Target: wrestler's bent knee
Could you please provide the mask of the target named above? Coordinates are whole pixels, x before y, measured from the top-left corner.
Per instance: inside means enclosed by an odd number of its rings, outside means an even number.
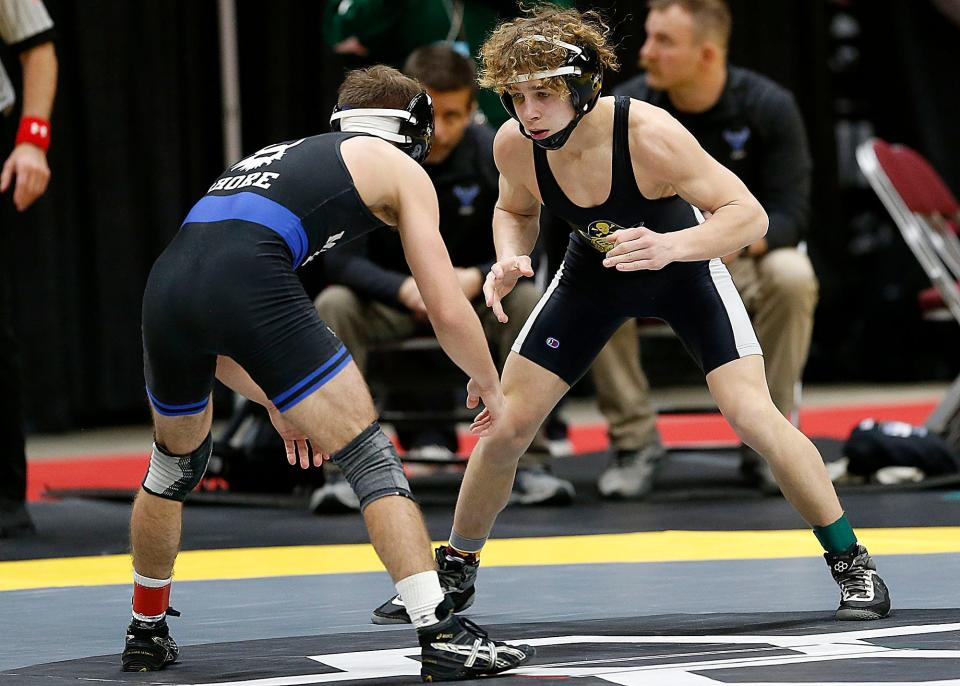
[[[373,422],[346,446],[331,456],[331,460],[338,465],[359,499],[361,510],[365,509],[369,504],[381,498],[391,496],[401,496],[413,499],[408,482],[404,474],[400,460],[392,443],[383,433],[378,422]]]
[[[164,447],[155,442],[149,464],[142,486],[146,492],[162,498],[183,502],[200,481],[205,473],[212,451],[212,436],[208,433],[202,444],[194,451],[186,455],[173,455],[168,453]]]

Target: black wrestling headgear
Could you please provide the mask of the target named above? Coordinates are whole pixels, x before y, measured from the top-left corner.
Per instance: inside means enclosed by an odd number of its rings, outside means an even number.
[[[332,112],[330,123],[333,131],[354,131],[366,133],[379,137],[390,142],[419,163],[423,163],[430,151],[434,126],[432,101],[426,91],[422,91],[412,98],[405,109],[369,108],[353,108],[348,105],[337,105]],[[342,126],[346,120],[347,126]]]
[[[602,85],[602,76],[603,68],[596,51],[587,47],[583,48],[538,34],[519,40],[531,40],[548,43],[564,48],[568,54],[563,66],[553,69],[519,75],[508,83],[517,83],[561,76],[568,88],[575,114],[571,122],[563,129],[543,139],[531,139],[520,122],[520,131],[525,137],[530,138],[536,145],[549,150],[555,150],[563,146],[578,123],[595,105],[599,97]],[[501,95],[501,102],[511,117],[519,121],[511,96],[505,90]]]

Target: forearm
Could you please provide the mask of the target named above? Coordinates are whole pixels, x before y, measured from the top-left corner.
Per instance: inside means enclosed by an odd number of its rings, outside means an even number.
[[[496,207],[494,212],[493,225],[494,242],[498,260],[517,255],[529,255],[534,249],[539,233],[539,213],[531,215],[519,215]]]
[[[675,242],[676,256],[673,260],[687,262],[706,260],[734,253],[755,242],[766,234],[768,223],[767,215],[758,203],[743,204],[731,203],[715,211],[708,220],[697,226],[675,232],[672,236]]]
[[[231,358],[224,356],[217,356],[216,378],[232,390],[265,407],[270,408],[274,406],[262,390],[242,367]]]
[[[20,56],[23,74],[22,114],[48,120],[51,116],[56,89],[58,65],[53,43],[48,42],[38,45],[23,52]]]

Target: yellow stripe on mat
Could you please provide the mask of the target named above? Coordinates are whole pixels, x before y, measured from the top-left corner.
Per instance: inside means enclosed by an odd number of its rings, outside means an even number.
[[[776,531],[672,531],[492,540],[485,548],[482,557],[484,567],[505,566],[764,559],[817,556],[822,551],[809,530],[780,530]],[[383,571],[382,567],[371,546],[363,544],[226,549],[180,552],[175,574],[178,581],[255,578]],[[61,587],[124,584],[131,583],[131,564],[128,554],[0,562],[0,591]],[[960,553],[960,527],[858,529],[858,535],[874,555]]]

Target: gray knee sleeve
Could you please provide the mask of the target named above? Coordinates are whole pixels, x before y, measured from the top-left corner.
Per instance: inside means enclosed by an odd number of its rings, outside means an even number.
[[[342,449],[331,456],[332,461],[338,465],[359,499],[361,510],[375,500],[389,496],[397,495],[413,499],[408,482],[403,472],[401,462],[391,442],[383,433],[378,423],[374,422]]]
[[[187,455],[170,455],[155,442],[147,472],[142,485],[143,489],[150,494],[170,500],[183,501],[203,477],[212,452],[212,437],[209,433],[202,444],[194,451]]]

